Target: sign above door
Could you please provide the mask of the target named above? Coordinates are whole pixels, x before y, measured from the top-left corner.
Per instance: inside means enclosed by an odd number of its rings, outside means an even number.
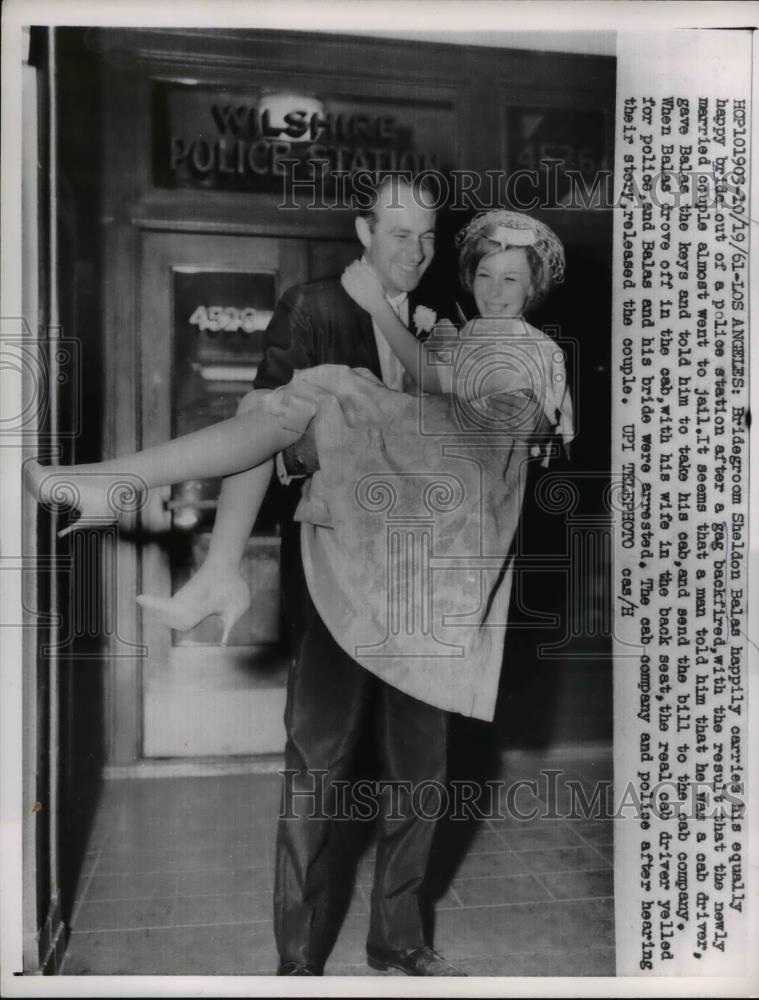
[[[161,188],[201,188],[211,190],[282,193],[286,178],[296,182],[313,182],[316,195],[334,194],[360,172],[406,172],[414,176],[429,170],[444,171],[454,167],[456,119],[453,103],[332,94],[297,93],[267,89],[244,93],[185,83],[157,81],[153,84],[152,119],[152,169],[154,185]]]

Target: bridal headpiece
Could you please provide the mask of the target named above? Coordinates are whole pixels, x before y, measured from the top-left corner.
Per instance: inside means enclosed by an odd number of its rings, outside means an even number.
[[[563,246],[554,232],[546,225],[538,220],[517,212],[506,210],[495,210],[479,214],[456,235],[455,246],[460,249],[476,240],[482,238],[497,244],[503,250],[514,247],[530,247],[538,257],[543,267],[554,283],[559,283],[563,281],[565,269],[565,258]]]

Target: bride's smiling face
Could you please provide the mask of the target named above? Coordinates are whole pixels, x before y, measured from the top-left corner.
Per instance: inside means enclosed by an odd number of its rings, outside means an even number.
[[[477,266],[472,279],[472,291],[479,314],[483,317],[517,317],[522,315],[526,303],[534,292],[532,273],[526,250],[522,247],[514,247],[484,256]]]

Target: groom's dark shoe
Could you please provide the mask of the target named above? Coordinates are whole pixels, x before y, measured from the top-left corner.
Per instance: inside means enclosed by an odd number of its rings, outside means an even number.
[[[310,964],[281,960],[278,967],[277,976],[319,976],[323,973]]]
[[[384,972],[390,969],[397,969],[411,976],[465,976],[466,974],[450,964],[432,948],[428,946],[394,951],[367,946],[367,960],[370,967],[375,970]]]

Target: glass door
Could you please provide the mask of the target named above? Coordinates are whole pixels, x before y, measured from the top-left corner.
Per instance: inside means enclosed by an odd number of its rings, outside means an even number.
[[[251,387],[262,353],[263,334],[279,295],[290,285],[306,279],[307,247],[302,241],[268,238],[152,232],[144,237],[142,251],[141,316],[143,446],[186,433],[234,415],[239,400]],[[283,716],[288,655],[280,629],[279,526],[275,497],[268,498],[246,547],[242,570],[251,589],[252,606],[232,630],[229,647],[220,648],[221,619],[209,618],[187,633],[172,632],[145,615],[142,632],[149,652],[143,675],[143,754],[147,757],[192,757],[281,752],[284,745]],[[164,595],[175,593],[203,562],[208,546],[221,479],[187,481],[153,493],[143,515],[142,592]]]

